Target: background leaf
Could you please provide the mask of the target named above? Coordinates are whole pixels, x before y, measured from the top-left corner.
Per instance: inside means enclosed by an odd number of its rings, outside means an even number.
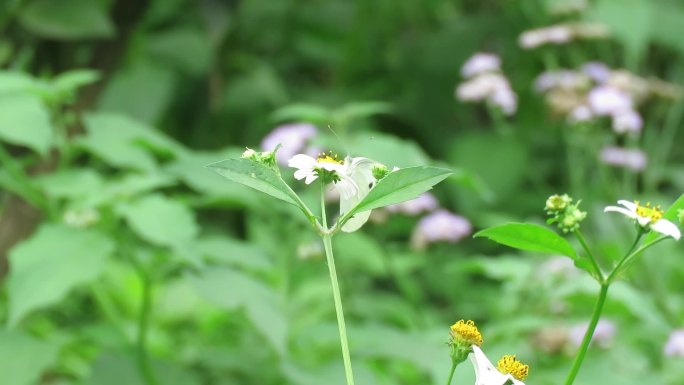
[[[36,0],[28,3],[22,10],[19,16],[19,20],[26,29],[37,35],[52,39],[67,40],[109,38],[113,36],[115,31],[114,26],[108,16],[103,2],[84,0],[61,0],[57,2],[49,0]]]
[[[11,328],[31,311],[51,305],[59,301],[73,288],[96,279],[102,272],[108,257],[113,252],[114,246],[113,242],[102,234],[93,230],[81,230],[53,224],[45,224],[29,239],[19,244],[10,251],[9,257],[12,267],[8,280],[9,311],[8,324]]]
[[[35,384],[41,377],[45,370],[55,362],[58,356],[59,346],[52,343],[40,341],[17,331],[0,331],[0,373],[2,373],[2,383],[9,385],[26,385]]]
[[[144,197],[123,207],[124,217],[131,228],[143,239],[153,244],[170,247],[179,246],[186,244],[196,237],[199,231],[193,212],[189,208],[177,201],[158,194],[152,194]]]
[[[53,141],[53,130],[50,119],[49,111],[38,97],[28,94],[6,93],[0,93],[0,139],[10,143],[28,147],[41,154],[46,154]]]

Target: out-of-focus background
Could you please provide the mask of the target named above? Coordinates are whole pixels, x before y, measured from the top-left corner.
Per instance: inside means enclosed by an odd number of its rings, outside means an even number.
[[[617,214],[603,214],[603,207],[620,199],[650,201],[667,209],[684,191],[683,151],[684,5],[681,1],[621,0],[366,0],[4,0],[0,6],[0,283],[0,383],[4,385],[196,385],[343,384],[344,377],[330,284],[321,241],[296,209],[216,175],[204,166],[241,154],[245,147],[277,151],[283,176],[307,202],[315,202],[317,190],[294,179],[286,163],[290,155],[328,151],[375,159],[391,167],[429,164],[453,169],[454,175],[417,200],[378,210],[360,231],[335,236],[335,250],[358,385],[444,384],[450,365],[447,344],[449,326],[459,319],[474,319],[481,328],[491,360],[510,353],[531,366],[527,384],[558,384],[564,379],[592,311],[598,285],[566,257],[515,251],[470,235],[481,229],[511,221],[545,223],[544,204],[548,195],[569,193],[589,214],[581,226],[605,267],[612,265],[635,236],[632,224]],[[666,241],[651,249],[613,288],[577,384],[684,384],[684,260],[681,242]],[[474,382],[471,365],[457,368],[454,384]]]

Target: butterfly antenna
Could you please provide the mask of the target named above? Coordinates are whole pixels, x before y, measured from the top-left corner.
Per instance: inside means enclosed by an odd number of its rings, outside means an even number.
[[[347,147],[345,143],[342,139],[330,125],[328,123],[327,127],[336,138],[341,146],[344,150],[347,156],[351,156],[351,154],[348,147]]]

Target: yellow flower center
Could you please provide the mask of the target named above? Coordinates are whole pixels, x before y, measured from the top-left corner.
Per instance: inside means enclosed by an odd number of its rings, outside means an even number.
[[[339,164],[341,165],[344,164],[344,160],[339,158],[337,154],[333,154],[331,150],[327,153],[320,153],[317,158],[318,163],[319,162],[323,162]]]
[[[517,360],[516,355],[505,355],[499,360],[497,364],[497,368],[501,373],[506,374],[510,374],[519,381],[523,381],[528,375],[529,371],[529,366]]]
[[[450,332],[453,338],[459,338],[466,341],[471,345],[481,346],[483,339],[481,334],[475,324],[472,320],[465,321],[460,319],[459,321],[450,326]]]
[[[663,217],[664,214],[660,207],[660,205],[652,207],[650,203],[651,202],[647,202],[645,206],[642,206],[639,201],[633,202],[637,205],[636,214],[641,217],[650,218],[650,223],[654,223]]]

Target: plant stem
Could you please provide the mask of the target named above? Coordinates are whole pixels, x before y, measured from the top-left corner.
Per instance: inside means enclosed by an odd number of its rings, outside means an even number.
[[[579,229],[578,229],[573,232],[580,242],[584,250],[592,264],[594,268],[600,283],[604,282],[604,276],[602,271],[591,251],[583,235]]]
[[[145,381],[149,385],[159,385],[149,361],[149,357],[146,344],[147,342],[147,334],[149,323],[149,317],[152,299],[151,286],[150,278],[139,268],[139,273],[142,285],[142,300],[138,324],[137,355],[138,364]]]
[[[625,255],[618,263],[614,268],[604,282],[611,283],[619,273],[622,267],[627,260],[629,258],[633,255],[638,244],[640,240],[644,233],[640,231],[637,235],[635,240],[629,250]],[[639,251],[643,250],[640,247]]]
[[[452,364],[449,377],[448,378],[446,385],[450,385],[452,381],[453,376],[457,365],[456,362],[455,363],[452,359]]]
[[[564,384],[567,385],[571,385],[575,379],[578,373],[584,359],[602,311],[610,284],[602,283],[598,298],[593,311],[592,317],[589,324],[577,353],[569,374]]]
[[[324,233],[322,236],[329,270],[337,319],[344,365],[346,380],[347,385],[354,385],[353,373],[350,355],[349,351],[348,342],[341,298],[334,260],[332,245],[332,235],[329,233]],[[322,182],[321,195],[321,217],[323,228],[328,229],[325,206],[325,186]]]

